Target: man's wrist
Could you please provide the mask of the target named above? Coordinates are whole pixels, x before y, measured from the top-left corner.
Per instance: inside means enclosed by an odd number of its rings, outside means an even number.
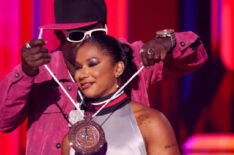
[[[168,43],[165,44],[166,47],[170,46],[168,47],[170,48],[165,48],[168,49],[168,53],[171,53],[175,47],[176,45],[176,41],[174,31],[173,29],[163,29],[165,30],[157,31],[156,34],[156,38],[161,38],[166,40],[167,41],[168,41],[169,38],[170,43],[168,46]]]
[[[35,76],[39,73],[39,69],[37,68],[30,68],[22,65],[21,68],[22,66],[22,71],[28,76],[34,77]]]

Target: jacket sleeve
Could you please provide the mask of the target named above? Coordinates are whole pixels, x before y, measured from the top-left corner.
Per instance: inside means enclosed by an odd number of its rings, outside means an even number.
[[[163,67],[162,78],[168,78],[166,77],[176,76],[176,77],[184,75],[193,72],[197,70],[203,65],[204,65],[208,58],[206,51],[200,39],[197,35],[190,31],[189,32],[185,32],[175,33],[176,39],[177,44],[172,53],[168,55],[168,56],[163,63]]]
[[[176,41],[176,46],[172,52],[172,53],[167,55],[166,59],[163,61],[161,61],[152,66],[146,68],[142,70],[143,71],[139,74],[143,74],[144,78],[144,84],[145,82],[147,88],[152,84],[166,78],[177,77],[193,72],[199,69],[206,61],[208,57],[203,45],[199,37],[194,33],[190,31],[187,32],[177,32],[175,33]],[[139,52],[143,44],[140,40],[131,44],[129,44],[132,48],[133,50],[134,62],[138,68],[140,67],[141,57]],[[123,40],[119,40],[122,42],[127,44],[127,42]]]
[[[21,65],[18,65],[1,81],[0,86],[0,131],[5,132],[9,132],[13,130],[19,126],[26,119],[27,115],[27,108],[26,104],[33,82],[34,78],[32,77],[27,76],[22,70],[22,69]]]

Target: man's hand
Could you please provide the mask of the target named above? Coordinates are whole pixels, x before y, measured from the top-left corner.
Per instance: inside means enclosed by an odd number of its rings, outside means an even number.
[[[174,47],[172,47],[172,43],[170,38],[156,38],[153,40],[149,41],[145,43],[140,51],[141,57],[142,57],[142,61],[144,66],[148,66],[153,65],[158,62],[165,59],[168,54]]]
[[[48,52],[48,49],[42,46],[48,43],[46,41],[42,39],[37,39],[39,40],[33,40],[29,41],[26,45],[22,47],[21,51],[22,67],[23,71],[28,75],[31,76],[35,76],[38,72],[38,67],[45,64],[49,63],[51,58]]]

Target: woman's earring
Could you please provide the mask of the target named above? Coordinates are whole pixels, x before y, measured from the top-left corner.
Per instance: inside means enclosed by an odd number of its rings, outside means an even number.
[[[116,86],[117,90],[119,87],[118,83]]]

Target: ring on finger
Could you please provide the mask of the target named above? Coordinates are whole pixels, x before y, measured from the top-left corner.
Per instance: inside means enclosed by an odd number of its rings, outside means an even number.
[[[25,48],[31,48],[31,46],[29,42],[27,42],[25,46],[27,47]]]
[[[153,53],[153,49],[152,48],[148,48],[147,53],[148,55],[152,55]]]

